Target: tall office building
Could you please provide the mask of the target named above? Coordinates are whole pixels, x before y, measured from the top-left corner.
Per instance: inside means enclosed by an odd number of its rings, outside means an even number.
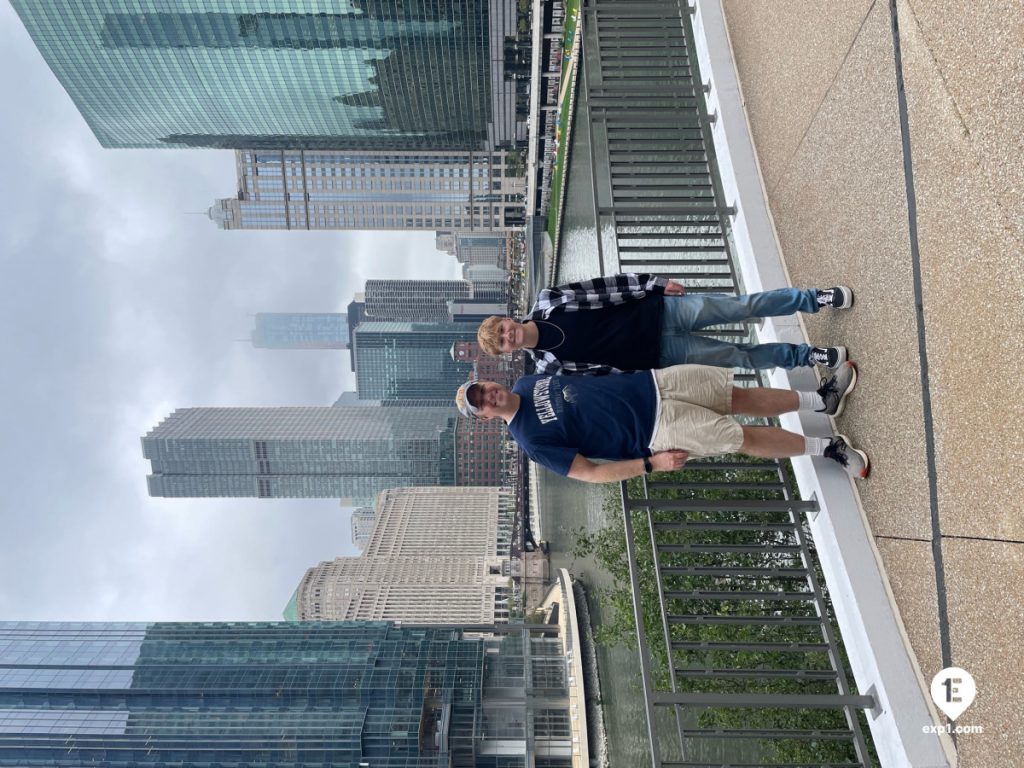
[[[511,468],[512,445],[505,422],[500,419],[486,420],[459,417],[456,422],[455,437],[455,485],[460,486],[499,486],[506,482],[505,477]]]
[[[375,408],[384,407],[424,407],[452,409],[452,397],[438,398],[417,398],[402,400],[395,400],[383,401],[378,399],[368,400],[360,399],[358,393],[349,391],[341,394],[332,405],[336,407],[342,406]]]
[[[440,231],[435,232],[435,246],[437,250],[448,253],[453,256],[455,255],[455,236],[453,232]]]
[[[512,175],[508,163],[508,152],[401,152],[309,151],[242,150],[236,152],[237,195],[216,201],[207,214],[220,229],[351,230],[434,230],[441,226],[458,231],[505,232],[525,226],[525,177]]]
[[[507,489],[491,487],[427,488],[389,488],[379,494],[375,504],[377,523],[365,549],[366,556],[427,557],[440,552],[448,556],[509,557],[515,501]]]
[[[489,623],[508,620],[510,605],[510,554],[515,504],[509,491],[496,488],[466,487],[462,488],[416,488],[388,489],[378,496],[374,525],[362,555],[323,562],[307,571],[298,585],[295,600],[298,620],[393,620],[416,623]]]
[[[471,322],[478,325],[488,317],[494,315],[503,316],[509,313],[508,303],[501,303],[488,300],[480,300],[474,299],[458,302],[452,301],[446,302],[451,321],[456,323]]]
[[[455,301],[482,300],[495,303],[508,303],[508,284],[503,279],[473,282],[466,280],[405,280],[399,279],[367,280],[363,294],[363,319],[377,321],[450,322],[451,318],[448,302]]]
[[[450,351],[455,343],[476,339],[477,326],[471,323],[369,322],[363,321],[353,333],[357,391],[361,399],[399,400],[404,401],[420,398],[436,398],[446,400],[454,408],[454,392],[472,373],[472,364],[452,357]]]
[[[0,624],[0,766],[105,766],[112,768],[163,766],[223,766],[425,768],[523,768],[540,764],[560,768],[573,765],[566,657],[559,637],[531,637],[525,627],[503,637],[466,637],[460,628],[424,628],[367,622],[271,623],[74,623],[4,622]]]
[[[376,521],[376,510],[371,507],[361,507],[354,510],[351,514],[351,525],[352,539],[353,543],[360,551],[364,551],[374,528]]]
[[[258,348],[277,349],[347,349],[349,345],[349,329],[346,315],[341,313],[257,313],[254,319],[254,326],[251,336],[253,345]]]
[[[349,347],[350,355],[350,369],[354,372],[356,368],[355,363],[355,353],[354,344],[351,343],[351,334],[355,330],[365,317],[365,307],[364,294],[361,292],[356,292],[353,299],[348,305],[346,309],[348,325],[350,336],[350,343]]]
[[[476,264],[496,266],[503,268],[507,266],[507,256],[508,244],[504,235],[497,235],[475,234],[460,232],[452,237],[452,253],[461,264]]]
[[[142,438],[143,456],[151,461],[152,473],[146,478],[151,497],[350,498],[358,507],[385,488],[424,485],[454,485],[454,437],[456,414],[452,408],[410,407],[327,407],[233,408],[193,408],[176,410]]]
[[[504,78],[503,38],[515,34],[515,4],[510,0],[483,2],[476,0],[325,0],[297,5],[293,0],[166,0],[13,0],[13,5],[41,53],[104,147],[178,147],[308,149],[492,149],[525,139],[525,126],[515,123],[515,82]]]
[[[505,269],[494,264],[480,263],[464,263],[462,271],[465,279],[475,283],[479,282],[490,283],[500,283],[507,278],[508,273]]]
[[[489,624],[509,620],[510,570],[508,561],[478,557],[450,557],[441,550],[429,557],[341,557],[321,563],[307,572],[299,586],[297,600],[299,620],[366,620],[377,619],[419,623],[436,623],[440,622]]]

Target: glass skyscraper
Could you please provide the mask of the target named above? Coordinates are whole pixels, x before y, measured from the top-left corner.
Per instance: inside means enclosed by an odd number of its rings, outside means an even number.
[[[515,34],[515,17],[500,4],[471,0],[320,0],[316,3],[275,0],[11,0],[38,48],[103,147],[200,147],[245,149],[491,149],[516,142],[515,116],[505,107],[515,99],[515,83],[504,78],[501,49],[505,34]]]
[[[497,303],[508,302],[508,285],[503,279],[477,282],[454,279],[429,280],[387,279],[372,279],[366,281],[363,296],[363,313],[360,320],[375,321],[446,322],[451,320],[449,301],[461,302],[476,299]]]
[[[0,622],[0,766],[202,766],[223,768],[305,766],[348,768],[506,768],[571,765],[570,719],[566,698],[566,666],[559,639],[521,634],[490,638],[467,638],[459,628],[423,628],[371,622],[93,624]]]
[[[452,358],[451,349],[457,342],[475,340],[477,327],[471,323],[384,322],[363,321],[354,331],[357,393],[361,399],[400,400],[423,398],[453,398],[457,388],[471,376],[473,362]]]
[[[252,343],[255,347],[273,349],[347,349],[350,341],[347,315],[343,313],[259,313],[255,315]]]
[[[176,410],[142,438],[143,456],[151,461],[152,473],[146,478],[151,497],[353,498],[358,503],[370,503],[381,490],[393,487],[455,485],[454,438],[457,411],[452,407],[406,407],[380,408],[331,406],[321,407],[237,408],[193,408]]]

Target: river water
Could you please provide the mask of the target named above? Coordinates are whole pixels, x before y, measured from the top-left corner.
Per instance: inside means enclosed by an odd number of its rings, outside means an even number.
[[[540,475],[541,537],[549,542],[552,569],[565,567],[587,587],[592,626],[599,627],[603,619],[600,602],[593,592],[613,585],[613,578],[593,558],[575,559],[572,554],[575,542],[572,532],[580,528],[595,532],[607,524],[603,504],[605,497],[616,486],[598,486],[579,483],[538,468]],[[609,273],[615,266],[602,264],[597,251],[597,235],[593,204],[589,138],[584,108],[585,90],[581,79],[578,89],[568,182],[565,194],[561,239],[558,257],[557,282],[562,283]],[[638,655],[635,650],[621,646],[611,647],[597,646],[597,658],[610,766],[641,766],[650,762]]]

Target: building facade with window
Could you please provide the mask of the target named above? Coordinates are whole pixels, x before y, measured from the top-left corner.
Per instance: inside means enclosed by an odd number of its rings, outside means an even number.
[[[236,152],[237,193],[234,197],[217,200],[207,213],[220,229],[353,230],[435,230],[439,228],[472,232],[507,232],[525,226],[525,177],[513,174],[505,151],[477,152],[407,151],[355,152],[290,149],[278,151],[249,149]]]
[[[454,485],[454,438],[456,415],[453,408],[404,406],[387,408],[331,406],[325,407],[238,408],[193,408],[176,410],[142,438],[143,456],[151,461],[151,474],[146,478],[150,496],[161,497],[348,498],[357,506],[367,506],[385,487]]]
[[[467,637],[459,626],[425,628],[376,622],[232,623],[76,623],[0,622],[0,766],[227,766],[393,768],[570,768],[572,751],[566,660],[558,637],[534,636],[525,628],[490,637]]]
[[[350,341],[347,317],[344,313],[257,313],[254,318],[254,327],[251,334],[253,346],[258,348],[275,349],[347,349]]]
[[[172,147],[383,150],[445,149],[490,150],[525,140],[525,126],[515,112],[515,82],[504,76],[503,38],[515,34],[515,3],[510,0],[324,0],[299,5],[292,0],[173,1],[133,0],[13,0],[12,4],[40,52],[103,147]]]
[[[363,311],[360,320],[426,322],[452,322],[451,303],[482,302],[507,305],[509,293],[507,282],[503,280],[427,280],[375,279],[366,281],[362,295]]]
[[[482,487],[434,488],[391,488],[379,494],[374,512],[374,526],[361,555],[322,562],[305,573],[285,614],[294,609],[295,620],[396,620],[408,623],[489,623],[507,621],[511,605],[510,558],[514,519],[514,501],[510,490]]]
[[[365,550],[367,544],[376,523],[376,512],[374,508],[370,507],[360,507],[352,511],[350,519],[352,539],[353,544],[361,551]],[[348,506],[343,503],[342,506]]]
[[[397,400],[404,401],[421,398],[436,398],[454,404],[454,394],[458,387],[470,377],[473,364],[453,357],[451,351],[456,343],[475,339],[477,327],[474,323],[428,322],[371,322],[363,321],[353,334],[357,392],[361,399]]]

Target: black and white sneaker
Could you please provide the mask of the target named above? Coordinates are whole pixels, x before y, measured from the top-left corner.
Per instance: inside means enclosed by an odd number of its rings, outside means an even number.
[[[847,348],[843,346],[836,346],[834,347],[814,347],[810,354],[810,360],[811,364],[818,365],[831,369],[837,369],[848,360]]]
[[[817,301],[819,307],[826,307],[834,309],[846,309],[851,308],[854,302],[854,295],[851,289],[845,286],[837,286],[827,289],[817,289]]]
[[[854,448],[846,436],[839,434],[831,440],[824,452],[824,457],[835,461],[842,466],[847,473],[855,478],[862,479],[867,478],[870,472],[870,460],[864,451]]]
[[[839,369],[836,374],[822,383],[817,392],[824,402],[825,408],[818,411],[830,416],[840,416],[845,408],[845,400],[855,387],[858,377],[856,364],[851,361],[846,361]]]

